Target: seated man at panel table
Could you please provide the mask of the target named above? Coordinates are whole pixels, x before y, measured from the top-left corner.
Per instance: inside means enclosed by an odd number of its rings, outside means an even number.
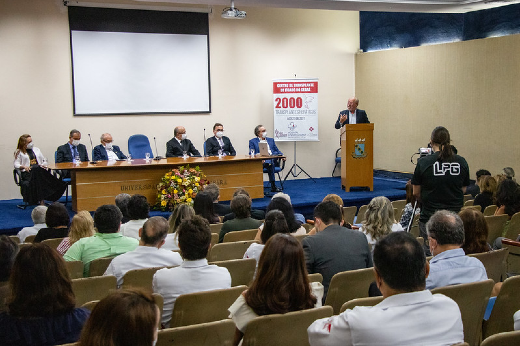
[[[94,219],[94,225],[98,232],[94,236],[83,238],[74,243],[64,255],[65,261],[82,261],[84,265],[84,277],[88,276],[91,262],[96,259],[103,257],[119,255],[135,249],[139,244],[138,240],[133,238],[123,236],[119,231],[122,215],[118,207],[114,205],[102,205],[95,210]]]
[[[218,203],[220,196],[220,191],[219,186],[214,183],[212,183],[205,186],[204,191],[205,192],[209,194],[213,201],[213,208],[215,213],[220,216],[224,216],[227,214],[231,213],[231,209],[229,205],[221,204]]]
[[[107,160],[112,161],[126,159],[126,154],[125,156],[117,145],[113,145],[113,138],[109,133],[105,133],[101,135],[100,141],[101,139],[101,144],[97,145],[94,149],[93,154],[93,161],[98,161]]]
[[[269,155],[275,155],[283,156],[283,154],[277,147],[273,138],[266,137],[266,129],[261,125],[257,125],[254,130],[255,137],[249,141],[249,151],[254,150],[255,155],[260,154],[259,143],[267,143]],[[268,160],[264,160],[263,167],[267,169],[272,192],[278,192],[282,190],[275,186],[275,166],[279,166],[279,163],[278,159],[272,159]],[[285,158],[281,159],[285,161]]]
[[[208,220],[196,215],[191,219],[183,220],[178,229],[178,242],[184,262],[180,266],[169,269],[161,269],[157,271],[153,278],[153,289],[154,293],[159,293],[164,299],[164,305],[161,322],[165,327],[169,326],[175,302],[179,295],[204,291],[229,288],[231,287],[231,276],[226,268],[208,264],[206,257],[210,248],[211,238],[211,232]]]
[[[168,221],[163,216],[155,216],[150,218],[144,223],[143,227],[139,229],[139,238],[140,236],[139,246],[134,250],[118,256],[112,260],[104,275],[116,275],[118,288],[123,284],[123,276],[130,270],[146,268],[177,266],[182,263],[182,259],[179,253],[167,250],[161,249],[161,247],[165,242],[169,227]]]
[[[359,103],[359,99],[355,97],[351,97],[348,101],[346,110],[343,110],[339,113],[338,118],[335,124],[335,128],[339,129],[346,124],[354,124],[369,123],[367,115],[365,111],[357,108]]]
[[[387,346],[416,345],[451,345],[464,342],[463,327],[459,306],[453,300],[441,294],[433,294],[425,288],[425,279],[428,275],[429,267],[422,247],[411,234],[404,232],[396,232],[388,235],[376,243],[374,250],[374,270],[375,280],[384,297],[382,302],[374,306],[359,306],[332,317],[317,320],[307,329],[310,345],[383,345]]]
[[[234,148],[231,143],[229,138],[223,135],[223,131],[224,131],[222,123],[216,123],[213,127],[214,136],[207,139],[206,142],[206,154],[209,156],[219,156],[219,150],[222,150],[222,157],[227,155],[231,156],[235,156],[236,152]]]
[[[177,126],[174,130],[174,138],[167,142],[166,147],[166,157],[182,157],[184,152],[189,156],[201,157],[199,152],[192,143],[187,137],[185,128],[181,126]]]
[[[89,161],[88,153],[84,144],[80,144],[81,134],[78,130],[74,129],[70,131],[68,143],[62,145],[57,148],[57,152],[56,163],[69,162],[76,162],[76,157],[79,157],[79,161]]]
[[[429,289],[451,285],[468,283],[487,280],[488,279],[485,267],[479,259],[472,257],[466,256],[464,251],[461,247],[464,242],[465,236],[463,222],[457,213],[445,210],[440,210],[435,213],[426,224],[430,250],[434,257],[430,261],[430,273],[426,281],[426,288]]]

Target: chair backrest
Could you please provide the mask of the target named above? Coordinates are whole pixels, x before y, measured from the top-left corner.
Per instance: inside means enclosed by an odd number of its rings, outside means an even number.
[[[243,285],[230,288],[206,291],[181,295],[176,299],[172,314],[172,318],[170,324],[171,328],[196,324],[216,321],[228,318],[229,314],[228,309],[235,301],[239,296],[247,287]]]
[[[277,314],[261,316],[253,319],[248,323],[243,339],[242,346],[265,345],[309,345],[308,338],[307,329],[315,320],[332,316],[333,312],[331,307],[325,306],[319,308],[315,308],[299,311],[291,312],[284,314]]]
[[[247,230],[227,232],[224,236],[223,242],[230,242],[241,241],[254,240],[255,237],[258,232],[258,229],[249,229]]]
[[[34,239],[35,239],[36,235],[30,235],[26,237],[24,241],[24,243],[33,243]]]
[[[431,290],[432,294],[440,293],[451,298],[458,304],[461,314],[464,331],[464,341],[472,345],[478,345],[481,335],[482,327],[482,323],[485,312],[494,284],[493,280],[489,279],[484,281],[441,287]]]
[[[218,223],[216,224],[210,224],[210,229],[212,233],[217,233],[217,235],[220,231],[223,225],[223,223]]]
[[[340,313],[341,313],[348,309],[352,309],[357,306],[374,306],[380,303],[384,299],[381,295],[376,297],[356,298],[345,303],[341,306]]]
[[[463,196],[463,199],[464,203],[469,200],[473,200],[474,198],[471,194],[467,194]]]
[[[334,311],[334,314],[338,314],[342,305],[346,302],[356,298],[368,297],[370,284],[375,281],[373,270],[373,268],[364,268],[366,269],[361,269],[342,272],[335,274],[331,279],[326,298],[325,305],[329,305],[333,307]]]
[[[493,243],[497,237],[501,237],[505,225],[508,220],[508,215],[499,215],[495,216],[485,216],[485,219],[488,226],[488,236],[487,241],[489,244],[493,244]]]
[[[149,140],[147,136],[140,134],[129,136],[128,141],[128,149],[130,154],[132,158],[140,159],[144,159],[146,157],[145,153],[150,153],[150,156],[153,157],[153,152],[151,148]]]
[[[112,259],[117,256],[106,256],[108,257],[104,257],[96,259],[90,262],[89,275],[89,277],[99,276],[103,275],[110,264],[112,260]]]
[[[355,223],[354,222],[354,220],[357,210],[357,206],[351,206],[347,207],[343,207],[343,217],[345,221],[351,224]]]
[[[422,245],[420,246],[424,246],[425,244],[424,238],[422,237],[416,237],[416,240]]]
[[[514,330],[513,314],[520,309],[520,276],[515,276],[509,278],[504,281],[497,297],[489,318],[488,320],[484,322],[483,329],[483,339],[495,334]]]
[[[474,204],[474,199],[469,199],[471,200],[467,200],[465,201],[463,206],[465,207],[468,206],[473,206]]]
[[[416,237],[418,237],[420,236],[419,223],[420,214],[415,214],[412,220],[412,223],[410,229],[410,234],[411,234]]]
[[[195,346],[211,346],[215,345],[228,346],[232,346],[236,327],[234,322],[230,319],[180,327],[163,329],[158,332],[158,337],[156,346],[168,346],[172,345]]]
[[[403,210],[406,204],[406,200],[395,200],[397,201],[392,201],[391,203],[394,209],[398,209],[397,210],[394,214],[395,219],[399,222]]]
[[[80,307],[84,308],[89,309],[87,310],[92,311],[99,301],[100,300],[97,300],[93,301],[87,302],[81,305],[83,306]]]
[[[109,294],[111,290],[115,290],[117,282],[115,276],[97,276],[99,277],[81,278],[72,280],[72,288],[76,298],[76,307],[79,307],[86,303],[91,301],[100,300]]]
[[[509,252],[507,259],[507,273],[511,273],[514,275],[520,275],[520,243],[509,239],[502,239],[502,248],[508,248]]]
[[[368,207],[368,205],[364,205],[360,207],[358,211],[357,216],[355,223],[357,224],[361,224],[365,219],[365,214]]]
[[[518,236],[520,233],[520,211],[512,216],[508,227],[507,232],[504,236],[509,239],[516,240]]]
[[[17,244],[20,244],[20,238],[16,235],[12,235],[8,237]]]
[[[65,261],[66,268],[69,273],[71,279],[74,279],[83,278],[83,273],[84,265],[82,261]]]
[[[323,282],[323,278],[322,274],[318,273],[314,273],[312,274],[308,274],[308,275],[309,282],[317,282],[321,283]]]
[[[123,277],[123,283],[121,287],[122,289],[135,288],[141,288],[149,293],[153,293],[152,283],[153,277],[156,271],[162,267],[154,267],[152,268],[135,269],[133,270],[127,271]]]
[[[42,244],[45,244],[56,250],[57,248],[63,240],[65,238],[53,238],[51,239],[47,239],[42,241]]]
[[[306,232],[307,233],[313,229],[314,227],[314,225],[309,223],[305,223],[301,225],[305,228]]]
[[[218,243],[219,235],[218,233],[211,233],[211,243],[210,241],[211,246],[213,246]],[[180,253],[180,250],[179,251]]]
[[[210,264],[213,264],[218,266],[227,268],[231,276],[231,287],[242,285],[249,286],[253,279],[255,273],[256,267],[256,259],[252,258],[248,258],[246,259],[237,259],[222,261],[211,262]]]
[[[509,252],[507,248],[503,249],[482,253],[471,254],[467,256],[475,257],[480,260],[483,264],[486,270],[488,278],[492,279],[496,282],[499,282],[506,278],[507,257]]]
[[[235,259],[242,259],[246,251],[252,243],[256,241],[251,240],[249,241],[242,241],[226,243],[222,243],[214,245],[210,250],[208,254],[208,262],[222,261],[226,260]]]
[[[164,304],[164,299],[160,294],[156,293],[152,293],[152,296],[156,305],[158,306],[161,317],[162,315]]]
[[[516,346],[520,345],[520,331],[512,331],[508,332],[504,332],[493,335],[483,340],[480,346]]]
[[[486,216],[490,216],[494,215],[495,211],[496,211],[497,207],[496,205],[488,205],[484,210],[483,215]]]
[[[466,205],[461,208],[461,211],[467,209],[472,209],[480,211],[481,209],[482,208],[478,205]],[[466,203],[472,202],[474,201],[469,201]]]
[[[302,234],[300,235],[294,235],[295,238],[301,243],[304,238],[308,236],[308,234]]]

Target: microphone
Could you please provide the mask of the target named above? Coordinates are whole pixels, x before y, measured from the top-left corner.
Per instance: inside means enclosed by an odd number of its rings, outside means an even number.
[[[162,159],[162,157],[158,155],[157,145],[156,141],[156,137],[154,135],[154,139],[155,147],[157,155],[154,159],[154,160],[158,161]]]
[[[206,140],[206,131],[204,127],[203,131],[204,129],[204,143]]]
[[[88,135],[90,140],[91,148],[92,156],[93,154],[93,146],[91,136],[89,132]],[[88,162],[91,164],[97,164],[97,162],[93,160],[93,156],[92,158],[92,161]]]

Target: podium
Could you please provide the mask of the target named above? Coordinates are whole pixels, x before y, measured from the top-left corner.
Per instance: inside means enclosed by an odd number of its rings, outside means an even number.
[[[342,127],[341,131],[341,179],[342,189],[348,192],[351,187],[367,187],[373,192],[373,134],[374,124],[370,123],[366,124],[347,124]]]

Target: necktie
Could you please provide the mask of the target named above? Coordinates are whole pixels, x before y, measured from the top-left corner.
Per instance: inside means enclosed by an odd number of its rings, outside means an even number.
[[[78,155],[77,147],[75,146],[73,146],[74,159],[75,161],[75,159]]]

